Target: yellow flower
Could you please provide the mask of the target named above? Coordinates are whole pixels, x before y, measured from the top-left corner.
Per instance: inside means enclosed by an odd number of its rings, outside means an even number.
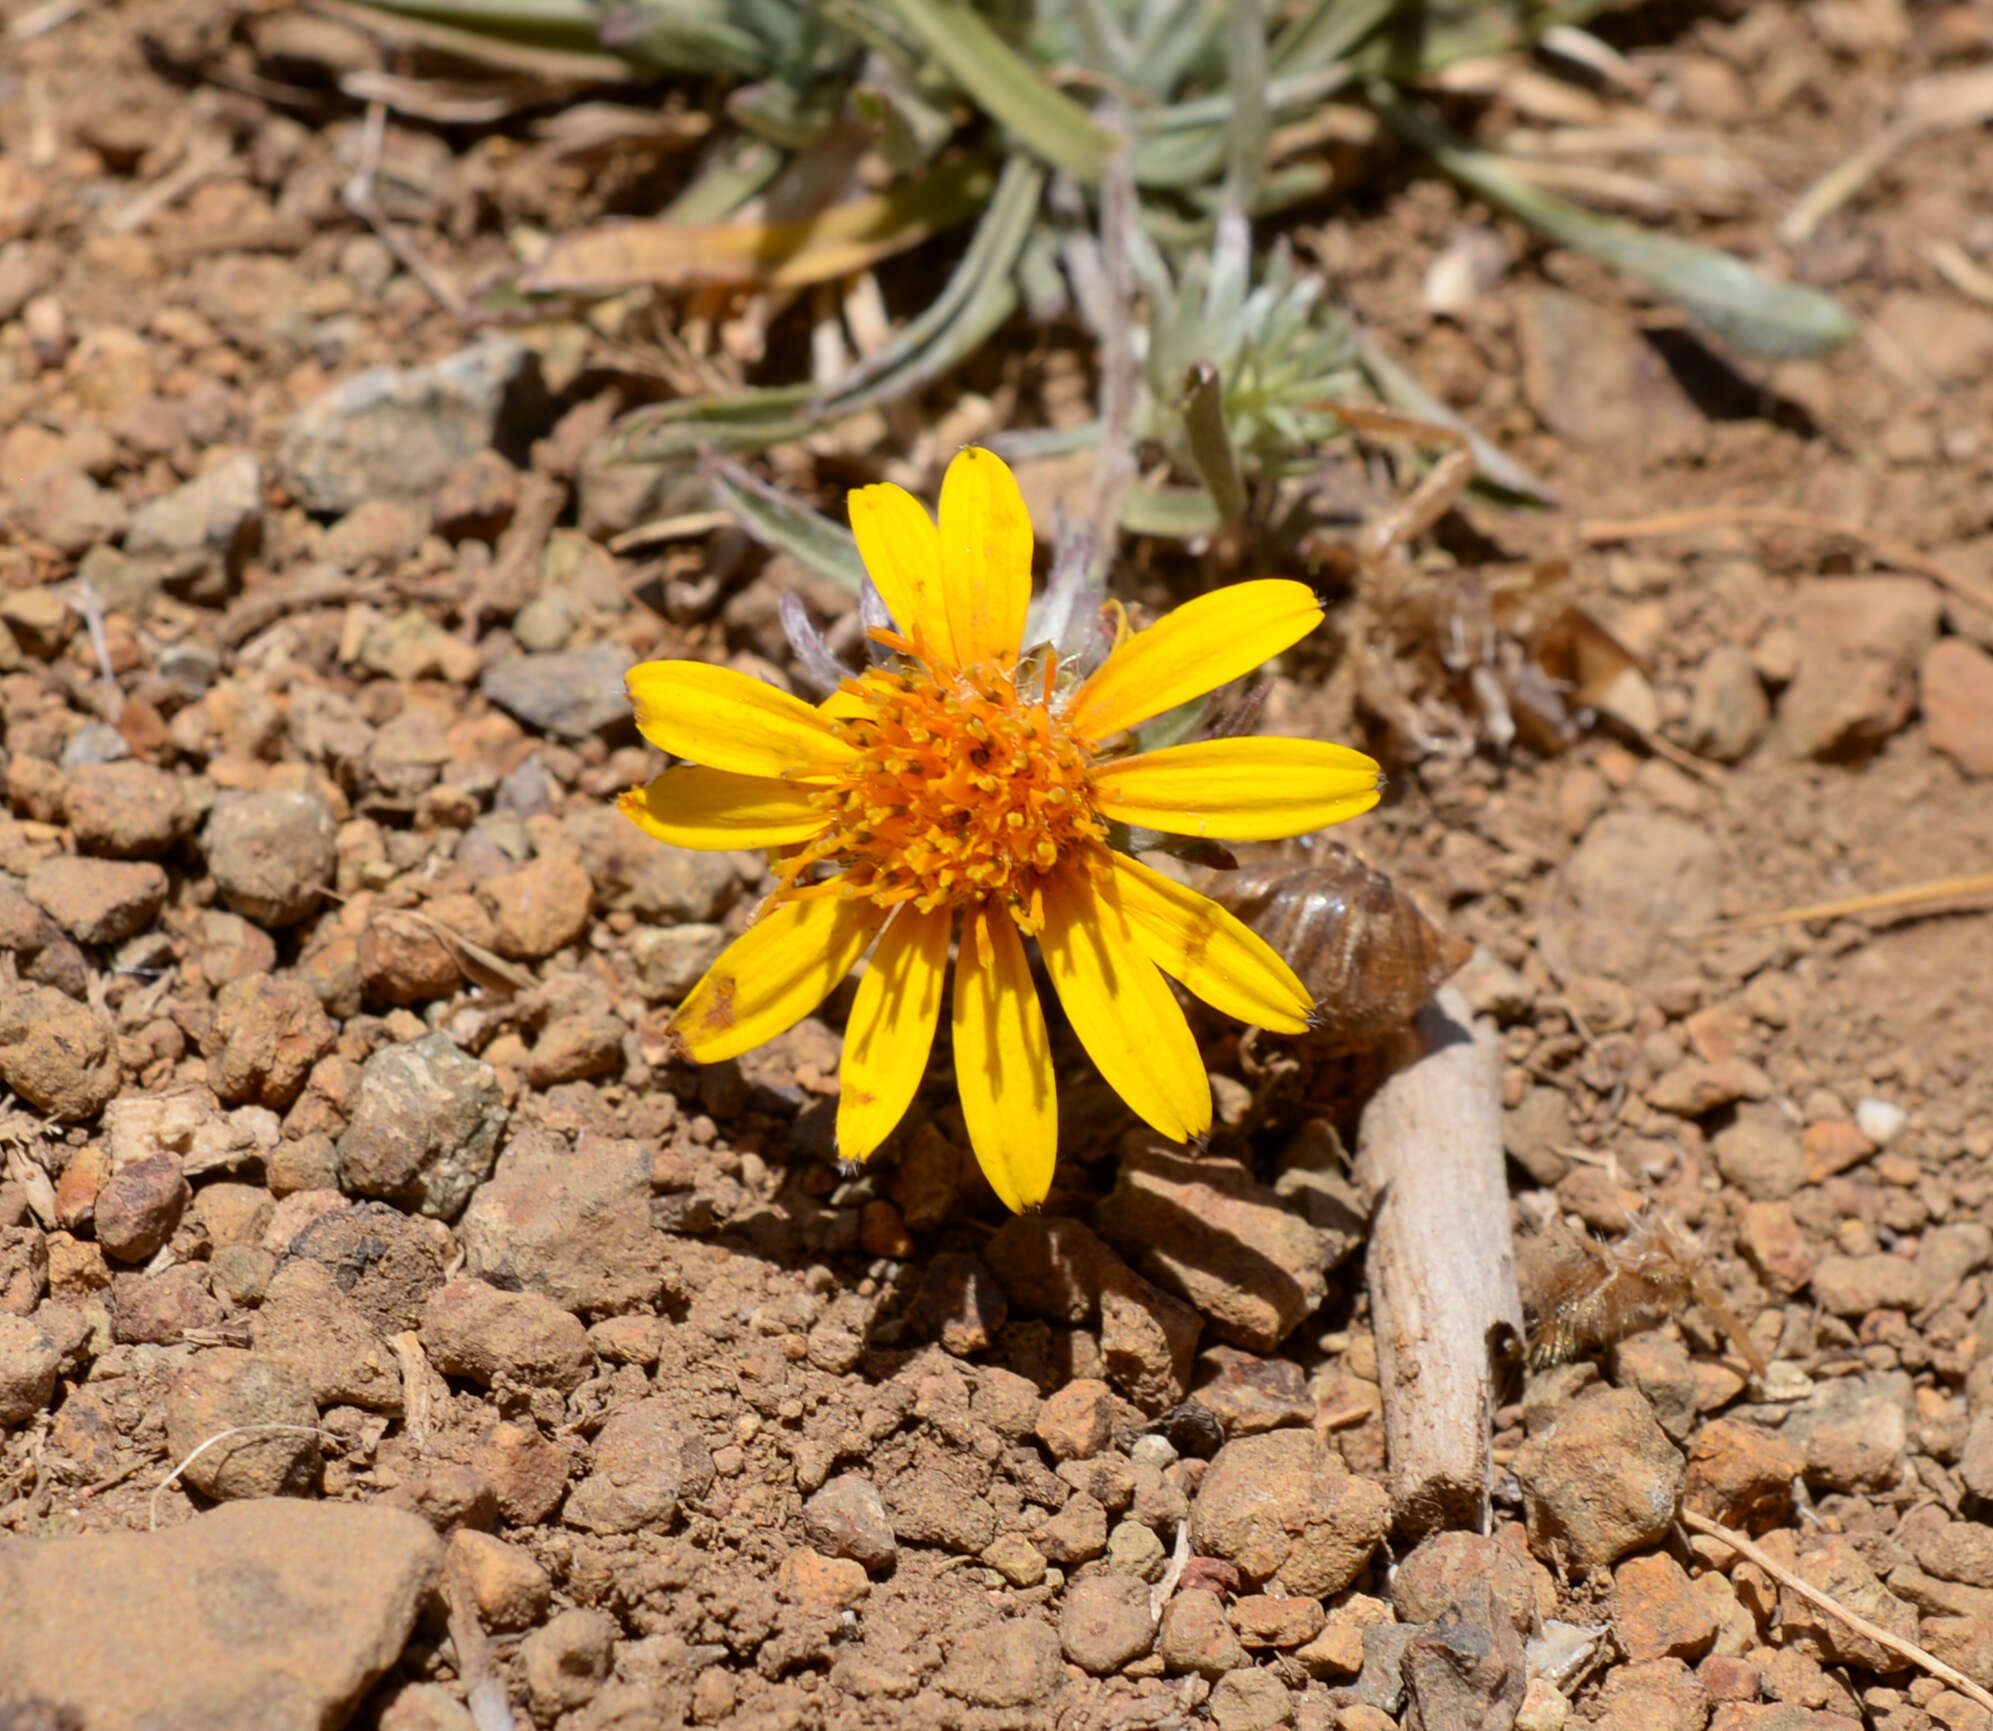
[[[1055,653],[1023,655],[1033,542],[1028,514],[1011,471],[990,452],[970,448],[949,466],[936,525],[908,492],[882,484],[852,494],[850,514],[861,557],[897,629],[873,633],[893,661],[850,679],[819,707],[730,669],[683,661],[636,666],[627,681],[643,737],[686,762],[622,797],[621,810],[660,841],[699,849],[775,849],[781,888],[685,998],[672,1027],[696,1061],[733,1058],[808,1016],[870,949],[845,1036],[837,1130],[839,1155],[860,1162],[879,1147],[909,1107],[928,1062],[959,914],[952,1006],[954,1061],[967,1133],[994,1191],[1014,1211],[1036,1206],[1052,1182],[1058,1130],[1050,1045],[1023,940],[1032,936],[1071,1025],[1101,1073],[1144,1121],[1178,1141],[1208,1130],[1212,1104],[1201,1057],[1165,974],[1223,1012],[1278,1032],[1301,1033],[1313,1004],[1297,977],[1263,941],[1225,910],[1110,846],[1110,823],[1224,842],[1296,836],[1364,812],[1378,800],[1378,765],[1345,746],[1288,738],[1219,738],[1134,753],[1128,730],[1248,672],[1310,632],[1324,615],[1311,588],[1294,580],[1254,580],[1200,597],[1119,642],[1084,682],[1064,679]]]

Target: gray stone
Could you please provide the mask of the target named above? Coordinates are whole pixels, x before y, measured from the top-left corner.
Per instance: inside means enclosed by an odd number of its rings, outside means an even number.
[[[898,1546],[882,1497],[872,1481],[854,1472],[833,1477],[808,1499],[803,1508],[804,1532],[810,1544],[827,1555],[851,1558],[875,1574],[889,1569],[897,1558]]]
[[[479,681],[483,696],[526,726],[561,739],[583,740],[629,722],[632,712],[623,684],[632,660],[628,651],[611,641],[583,649],[508,656],[491,663]]]
[[[1512,1467],[1522,1488],[1532,1549],[1542,1556],[1556,1550],[1575,1567],[1601,1567],[1664,1537],[1674,1521],[1685,1478],[1684,1460],[1659,1426],[1645,1400],[1631,1390],[1594,1389],[1575,1401],[1544,1434],[1532,1437],[1518,1452]]]
[[[220,601],[260,543],[263,521],[263,478],[258,460],[252,452],[211,453],[202,473],[174,490],[144,504],[133,513],[124,552],[139,568],[141,582],[184,588],[197,600]]]
[[[1690,746],[1703,755],[1722,763],[1735,763],[1747,756],[1763,737],[1770,723],[1770,706],[1750,651],[1741,645],[1720,645],[1701,663],[1692,691],[1688,725]]]
[[[489,338],[431,365],[410,369],[374,368],[345,381],[293,415],[281,434],[277,455],[279,473],[290,493],[306,509],[320,515],[342,515],[371,499],[399,499],[424,506],[464,460],[493,445],[510,402],[532,394],[538,384],[537,362],[525,345],[509,337]]]
[[[266,791],[229,795],[218,801],[205,831],[203,844],[207,861],[223,900],[237,913],[267,928],[294,925],[318,906],[320,888],[330,885],[335,875],[337,826],[331,811],[318,799],[302,792]]]
[[[496,1071],[457,1047],[446,1035],[437,1032],[417,1041],[384,1048],[367,1060],[352,1120],[338,1144],[342,1188],[395,1201],[443,1220],[460,1213],[478,1182],[490,1172],[506,1115]]]

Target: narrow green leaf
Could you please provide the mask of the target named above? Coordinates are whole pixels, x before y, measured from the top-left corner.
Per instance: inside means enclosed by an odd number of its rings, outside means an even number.
[[[1186,540],[1215,532],[1222,526],[1216,506],[1209,493],[1201,489],[1153,488],[1138,483],[1130,488],[1121,515],[1121,526],[1131,533]]]
[[[707,479],[719,503],[734,514],[743,529],[761,544],[789,553],[810,569],[848,589],[853,595],[859,593],[866,573],[850,530],[800,505],[737,464],[716,461],[707,467]]]
[[[1805,285],[1773,281],[1731,255],[1590,213],[1520,181],[1484,154],[1467,147],[1403,99],[1386,83],[1369,86],[1370,100],[1389,124],[1447,172],[1488,202],[1529,223],[1559,242],[1640,278],[1678,302],[1721,338],[1748,352],[1774,358],[1817,356],[1838,348],[1854,334],[1853,322],[1833,298]]]
[[[733,138],[707,162],[690,184],[660,213],[662,220],[692,226],[724,221],[773,181],[787,160],[785,154],[757,138]]]
[[[1246,490],[1225,418],[1223,381],[1216,365],[1206,358],[1192,364],[1185,376],[1181,410],[1186,445],[1192,462],[1208,490],[1218,519],[1225,524],[1237,523],[1243,516],[1247,505]]]
[[[1078,105],[1059,91],[997,34],[967,0],[889,0],[893,10],[968,95],[1014,134],[1021,144],[1044,161],[1088,183],[1097,183],[1117,143]]]
[[[1352,325],[1357,358],[1365,375],[1386,403],[1405,414],[1448,428],[1463,435],[1475,460],[1478,478],[1505,492],[1551,507],[1559,502],[1549,487],[1436,397],[1385,352],[1366,331]]]
[[[879,399],[870,387],[906,368],[965,312],[973,301],[1005,282],[1016,263],[1036,217],[1046,178],[1044,170],[1028,158],[1017,155],[1007,159],[979,226],[955,271],[934,300],[877,353],[855,367],[825,393],[825,401],[842,414]]]

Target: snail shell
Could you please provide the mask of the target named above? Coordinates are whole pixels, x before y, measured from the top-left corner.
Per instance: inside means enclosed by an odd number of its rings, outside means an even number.
[[[1472,953],[1472,944],[1442,934],[1406,892],[1338,844],[1326,844],[1305,860],[1274,860],[1210,874],[1202,890],[1243,920],[1288,961],[1316,1001],[1310,1041],[1328,1053],[1374,1047],[1406,1024]]]

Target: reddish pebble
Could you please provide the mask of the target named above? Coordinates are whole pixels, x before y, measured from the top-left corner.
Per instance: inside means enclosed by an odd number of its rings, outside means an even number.
[[[861,1215],[859,1238],[862,1249],[869,1255],[905,1261],[913,1254],[913,1242],[898,1211],[890,1202],[875,1200],[866,1204]]]

